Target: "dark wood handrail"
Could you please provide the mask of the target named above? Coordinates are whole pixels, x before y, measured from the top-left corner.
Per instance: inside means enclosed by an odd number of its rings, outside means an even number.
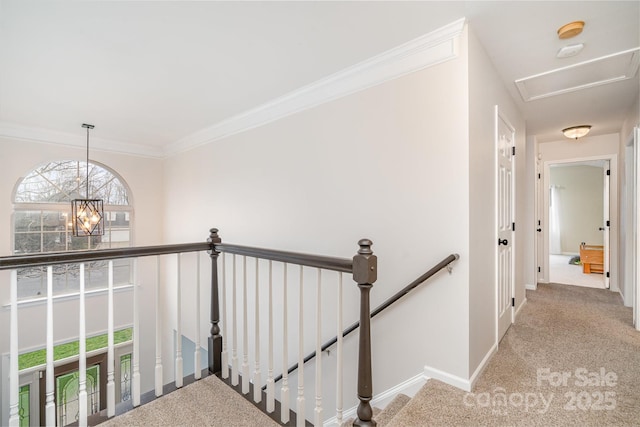
[[[153,256],[191,252],[207,251],[210,256],[212,265],[211,288],[210,333],[208,339],[208,370],[213,374],[219,375],[221,371],[222,338],[219,325],[220,319],[219,306],[217,261],[220,253],[228,253],[253,257],[341,272],[351,273],[360,291],[360,321],[353,325],[350,332],[360,326],[358,361],[358,398],[360,402],[357,411],[357,418],[354,422],[355,426],[376,425],[372,418],[373,413],[370,403],[373,395],[370,321],[369,294],[377,278],[377,258],[371,250],[372,242],[367,239],[361,239],[358,243],[360,248],[352,259],[321,256],[243,246],[223,243],[218,233],[218,229],[212,228],[208,240],[203,242],[166,245],[92,250],[18,255],[0,257],[0,271],[20,268],[117,259]]]
[[[260,248],[243,246],[233,244],[221,243],[215,245],[215,251],[241,255],[293,264],[301,265],[342,272],[351,273],[353,269],[353,263],[352,259],[341,258],[322,256]]]
[[[207,242],[191,243],[107,249],[66,252],[55,252],[34,254],[16,255],[0,257],[0,270],[20,268],[104,260],[153,256],[187,252],[210,251],[213,245],[216,252],[223,252],[313,267],[348,273],[352,273],[352,259],[320,256],[237,245],[224,243],[214,244]]]
[[[211,250],[212,244],[208,242],[200,242],[196,243],[190,243],[166,245],[119,248],[65,252],[56,252],[37,254],[16,255],[4,257],[0,257],[0,270],[5,270],[26,267],[30,267],[72,263],[78,263],[92,261],[116,259],[141,257]]]
[[[441,270],[459,258],[459,254],[451,254],[425,273],[413,281],[391,297],[371,312],[370,317],[373,318],[421,284]],[[343,330],[342,337],[345,337],[354,331],[360,326],[360,322],[358,321]],[[337,336],[326,342],[321,348],[321,351],[325,351],[337,342]],[[305,364],[316,356],[316,352],[312,351],[303,360]],[[287,372],[290,374],[298,368],[298,362],[289,368]],[[283,378],[282,374],[273,379],[275,383],[279,381]],[[266,389],[265,385],[262,389]]]

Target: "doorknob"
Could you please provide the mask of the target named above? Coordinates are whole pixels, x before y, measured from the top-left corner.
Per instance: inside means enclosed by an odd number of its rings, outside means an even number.
[[[599,227],[599,231],[603,231],[606,229],[603,227]]]
[[[543,229],[539,228],[538,227],[537,232],[541,232],[542,230]]]
[[[508,245],[508,240],[506,239],[501,240],[499,237],[498,242],[498,244],[501,245],[506,245],[504,246]]]

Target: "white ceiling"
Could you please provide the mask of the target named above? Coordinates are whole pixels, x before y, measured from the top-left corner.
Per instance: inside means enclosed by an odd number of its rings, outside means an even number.
[[[96,125],[91,136],[161,150],[197,132],[466,16],[527,120],[527,131],[543,141],[559,139],[561,128],[584,123],[593,124],[592,134],[618,132],[625,114],[638,97],[638,76],[626,81],[524,103],[513,81],[517,79],[640,46],[640,1],[501,2],[464,1],[438,2],[317,2],[57,1],[0,0],[0,123],[83,136],[82,122]],[[555,33],[558,27],[573,20],[586,20],[585,31],[577,38],[561,41]],[[577,57],[558,59],[554,55],[563,45],[585,43],[585,48]]]

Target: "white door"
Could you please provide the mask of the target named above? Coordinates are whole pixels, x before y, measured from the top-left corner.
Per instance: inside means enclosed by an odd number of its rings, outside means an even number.
[[[496,107],[496,132],[497,162],[497,236],[496,240],[497,250],[497,341],[500,341],[513,321],[514,269],[514,231],[515,227],[514,214],[515,187],[514,180],[515,131],[508,121]]]
[[[541,191],[542,179],[542,169],[540,160],[536,158],[535,196],[536,206],[536,247],[536,262],[534,266],[536,281],[535,285],[537,290],[537,284],[545,281],[543,269],[544,261],[544,240],[545,234],[543,231],[543,220],[545,216],[543,212],[545,206]]]
[[[604,285],[608,290],[610,287],[610,236],[610,202],[609,198],[610,192],[610,163],[607,159],[603,168],[604,178],[604,185],[603,208],[603,215],[604,223],[602,228],[604,233],[603,240],[604,245],[603,260],[603,267]]]
[[[640,219],[640,209],[638,209],[638,203],[640,203],[640,173],[639,169],[640,165],[640,128],[636,127],[634,130],[633,154],[633,182],[632,221],[632,266],[632,284],[634,300],[634,317],[636,330],[640,330],[640,313],[637,311],[640,310],[640,270],[639,266],[640,262],[640,253],[638,239]]]

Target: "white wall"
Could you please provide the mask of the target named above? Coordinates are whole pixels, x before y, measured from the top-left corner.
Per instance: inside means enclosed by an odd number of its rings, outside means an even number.
[[[226,242],[348,257],[355,255],[358,238],[372,238],[379,261],[379,278],[372,291],[372,307],[378,304],[451,253],[462,255],[452,275],[441,273],[407,299],[373,321],[374,389],[377,393],[421,372],[425,364],[466,379],[468,371],[468,239],[469,195],[466,59],[458,58],[429,68],[167,159],[165,163],[166,203],[165,233],[167,242],[200,239],[203,230],[215,225]],[[345,314],[345,324],[357,319],[357,302],[349,299]],[[345,408],[355,403],[355,393],[349,393]],[[350,280],[344,286],[356,287]]]
[[[619,141],[620,135],[612,134],[581,138],[577,141],[566,139],[538,144],[538,151],[542,162],[545,166],[543,170],[541,190],[539,195],[543,208],[543,219],[542,230],[548,230],[548,191],[550,183],[548,170],[551,163],[569,162],[579,160],[592,160],[604,158],[610,159],[611,176],[610,181],[610,219],[611,223],[610,232],[610,262],[611,290],[618,290],[619,277],[618,272],[618,229],[619,225],[618,206],[619,193],[618,188]],[[549,251],[548,234],[545,231],[544,242],[544,254],[542,262],[544,277],[548,282],[548,255]]]
[[[474,374],[483,360],[496,344],[496,270],[496,187],[495,109],[496,105],[515,128],[516,138],[516,218],[516,241],[515,245],[516,263],[515,277],[516,289],[516,307],[524,300],[524,240],[520,237],[526,228],[524,219],[525,205],[525,125],[521,114],[497,74],[488,56],[471,30],[469,34],[469,114],[470,120],[469,153],[470,245],[469,336],[470,343],[469,364],[469,375]]]
[[[162,164],[160,160],[130,156],[91,150],[91,159],[109,167],[122,176],[130,188],[134,207],[133,239],[136,246],[160,244],[163,240],[162,215]],[[13,210],[12,199],[14,187],[22,177],[39,165],[55,160],[74,159],[85,160],[86,150],[55,145],[18,140],[0,139],[0,229],[0,255],[11,255],[12,245],[11,215]],[[43,303],[32,305],[21,305],[19,309],[19,346],[20,352],[43,347],[46,342],[46,309]],[[76,299],[61,299],[54,304],[54,339],[56,343],[77,339],[78,329],[78,305]],[[149,279],[156,269],[141,268],[140,273],[143,283],[141,290],[142,311],[141,320],[143,331],[141,348],[153,351],[153,325],[155,321],[153,311],[153,282]],[[87,298],[87,335],[93,335],[107,331],[106,299],[104,295]],[[116,327],[130,325],[132,320],[132,294],[130,290],[115,294]],[[143,388],[152,386],[153,353],[142,353],[142,358],[150,369],[143,372]],[[5,286],[0,287],[0,305],[6,306],[9,302],[9,272],[0,272],[0,280]],[[3,332],[0,336],[0,354],[8,353],[9,349],[9,335]],[[9,309],[3,306],[0,310],[0,324],[9,326]],[[7,382],[2,379],[3,389]],[[9,374],[2,372],[2,378]]]
[[[633,248],[634,240],[632,235],[633,231],[633,217],[632,213],[633,195],[633,187],[632,183],[633,177],[633,137],[632,133],[635,126],[640,126],[640,99],[638,99],[630,109],[624,122],[620,135],[620,157],[619,166],[621,203],[620,207],[621,231],[619,264],[621,281],[622,285],[620,286],[626,306],[632,306],[633,288],[633,265],[638,261],[633,259]]]

